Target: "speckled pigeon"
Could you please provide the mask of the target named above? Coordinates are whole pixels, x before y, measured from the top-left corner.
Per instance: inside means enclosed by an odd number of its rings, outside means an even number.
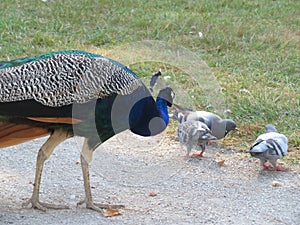
[[[249,152],[253,157],[260,159],[260,165],[264,168],[269,168],[271,167],[264,164],[268,161],[272,164],[273,168],[277,170],[278,171],[285,171],[285,169],[280,167],[276,165],[277,160],[281,158],[287,154],[288,148],[288,140],[286,136],[282,134],[278,133],[274,125],[270,124],[269,124],[265,126],[266,131],[265,133],[260,135],[252,145]]]
[[[179,142],[185,146],[187,150],[186,158],[187,157],[189,157],[190,152],[194,146],[200,146],[202,151],[198,154],[194,154],[194,156],[202,156],[205,150],[206,145],[209,140],[212,140],[217,139],[211,133],[210,129],[208,127],[205,123],[198,121],[194,121],[190,120],[192,121],[186,121],[178,125],[178,129],[177,133]]]

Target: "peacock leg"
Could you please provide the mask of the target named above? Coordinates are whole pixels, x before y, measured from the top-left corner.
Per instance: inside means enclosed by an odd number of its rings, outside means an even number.
[[[63,141],[72,136],[72,135],[68,133],[69,132],[62,129],[57,129],[53,131],[53,132],[41,148],[38,153],[36,164],[36,170],[34,188],[33,193],[31,198],[22,205],[27,207],[30,203],[33,209],[34,208],[39,209],[45,212],[47,208],[58,209],[64,209],[68,208],[67,206],[50,204],[46,203],[43,203],[39,201],[39,193],[42,174],[44,163],[51,155],[53,152],[56,146],[60,144]]]
[[[93,203],[91,190],[90,183],[89,167],[89,163],[92,161],[93,149],[90,148],[87,143],[87,139],[85,139],[83,146],[81,157],[81,165],[83,174],[85,193],[85,200],[79,202],[78,205],[80,205],[84,203],[86,203],[86,208],[94,210],[103,213],[102,209],[113,208],[123,208],[126,206],[122,205],[113,205],[97,203]]]

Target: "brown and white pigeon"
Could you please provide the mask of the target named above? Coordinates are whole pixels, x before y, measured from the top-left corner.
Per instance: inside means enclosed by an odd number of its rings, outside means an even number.
[[[194,146],[199,146],[201,147],[201,151],[198,155],[194,154],[194,156],[202,156],[205,150],[207,142],[211,140],[217,139],[211,133],[210,129],[208,127],[205,123],[198,121],[186,121],[184,122],[179,124],[177,133],[179,142],[186,147],[187,151],[186,157],[187,157],[191,156],[189,155],[191,151]]]
[[[288,148],[288,140],[286,136],[282,134],[277,131],[274,125],[270,124],[269,124],[265,126],[266,131],[265,133],[260,135],[252,145],[249,151],[250,155],[254,157],[260,159],[260,165],[264,168],[269,168],[271,167],[264,164],[268,161],[269,161],[273,167],[273,169],[275,169],[278,171],[285,171],[285,169],[280,167],[276,165],[277,160],[283,157],[287,154]]]
[[[216,139],[221,139],[225,137],[230,131],[234,131],[237,130],[237,126],[235,122],[231,119],[223,119],[217,115],[213,113],[205,111],[194,111],[194,110],[183,107],[176,104],[173,104],[173,113],[170,117],[178,121],[181,123],[185,121],[200,121],[206,124],[211,131],[212,135],[216,137]]]

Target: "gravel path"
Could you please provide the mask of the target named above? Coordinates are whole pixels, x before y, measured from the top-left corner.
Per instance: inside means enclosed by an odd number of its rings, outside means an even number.
[[[38,149],[45,140],[45,138],[9,148],[1,149],[0,160],[0,224],[129,224],[260,224],[300,224],[300,169],[298,164],[286,172],[260,171],[258,164],[246,154],[240,154],[210,146],[202,159],[193,158],[188,160],[184,158],[185,150],[176,142],[169,139],[164,134],[151,138],[142,138],[128,132],[124,132],[108,141],[96,150],[91,168],[91,182],[93,195],[95,202],[122,203],[126,204],[126,209],[121,210],[122,215],[110,218],[106,218],[98,213],[75,204],[84,198],[83,182],[79,160],[81,140],[77,138],[66,141],[58,147],[50,159],[46,162],[41,185],[41,201],[67,204],[71,208],[67,210],[50,210],[43,212],[21,207],[24,200],[31,196],[35,169],[35,162]],[[277,187],[272,186],[272,181],[278,181],[281,185]],[[224,165],[217,164],[220,160],[225,160]],[[150,196],[151,191],[156,196]]]

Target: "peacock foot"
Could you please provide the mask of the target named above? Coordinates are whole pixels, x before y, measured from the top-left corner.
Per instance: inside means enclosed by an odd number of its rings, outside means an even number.
[[[86,203],[86,208],[94,210],[98,212],[103,213],[103,209],[118,209],[125,208],[125,205],[121,204],[106,204],[98,203],[88,202],[85,200],[83,200],[79,202],[78,201],[77,206]]]
[[[30,199],[23,203],[22,206],[25,207],[26,207],[31,204],[31,208],[38,209],[45,212],[48,209],[69,209],[69,207],[65,205],[58,205],[46,203],[41,202],[37,199],[31,198]]]

